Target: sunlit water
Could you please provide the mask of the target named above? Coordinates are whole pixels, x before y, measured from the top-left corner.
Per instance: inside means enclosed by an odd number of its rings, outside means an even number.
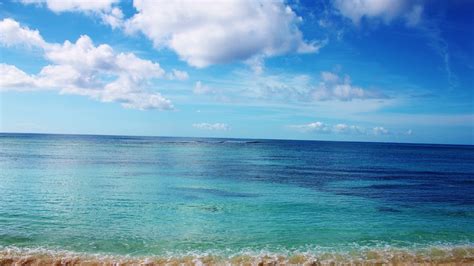
[[[186,254],[210,254],[222,256],[245,253],[254,254],[261,252],[284,254],[295,252],[346,252],[351,250],[396,248],[407,249],[453,246],[471,247],[474,240],[474,146],[464,146],[300,141],[137,137],[12,134],[0,134],[0,248],[38,249],[99,254],[142,256],[158,256]]]

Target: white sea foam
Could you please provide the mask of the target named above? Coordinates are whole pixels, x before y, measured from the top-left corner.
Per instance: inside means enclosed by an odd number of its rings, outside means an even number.
[[[161,255],[137,256],[99,253],[82,253],[56,249],[36,248],[22,248],[11,246],[0,248],[0,265],[21,265],[25,264],[36,265],[64,264],[77,265],[245,265],[291,265],[295,264],[344,265],[350,264],[367,265],[381,264],[390,265],[436,264],[441,265],[474,265],[474,245],[457,246],[445,245],[443,246],[426,246],[422,248],[395,248],[388,246],[383,248],[377,247],[360,247],[356,249],[341,251],[332,251],[328,248],[320,247],[305,248],[300,250],[283,249],[279,251],[255,250],[244,250],[231,254],[223,255],[229,251],[221,251],[215,250],[203,252],[194,251],[182,252],[167,252]]]

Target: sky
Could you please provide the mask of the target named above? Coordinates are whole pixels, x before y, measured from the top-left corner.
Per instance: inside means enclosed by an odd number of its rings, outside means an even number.
[[[474,1],[410,0],[325,0],[317,1],[199,0],[126,0],[24,0],[12,1],[0,0],[0,132],[213,137],[427,143],[474,144]]]

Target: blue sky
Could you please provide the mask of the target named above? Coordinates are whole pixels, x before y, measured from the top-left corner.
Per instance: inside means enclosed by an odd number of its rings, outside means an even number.
[[[99,1],[55,0],[0,1],[0,131],[91,134],[305,139],[330,140],[474,144],[474,5],[472,1],[345,0],[323,1],[260,1],[240,0],[218,1],[103,0]]]

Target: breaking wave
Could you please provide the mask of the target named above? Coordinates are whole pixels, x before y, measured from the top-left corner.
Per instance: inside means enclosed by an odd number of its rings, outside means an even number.
[[[179,254],[169,253],[157,256],[137,256],[102,254],[91,254],[41,248],[20,248],[11,246],[0,248],[0,265],[474,265],[474,246],[434,246],[416,249],[390,248],[361,248],[356,250],[333,252],[322,249],[318,250],[269,252],[265,251],[242,251],[229,255],[224,255],[219,252],[190,252]]]

